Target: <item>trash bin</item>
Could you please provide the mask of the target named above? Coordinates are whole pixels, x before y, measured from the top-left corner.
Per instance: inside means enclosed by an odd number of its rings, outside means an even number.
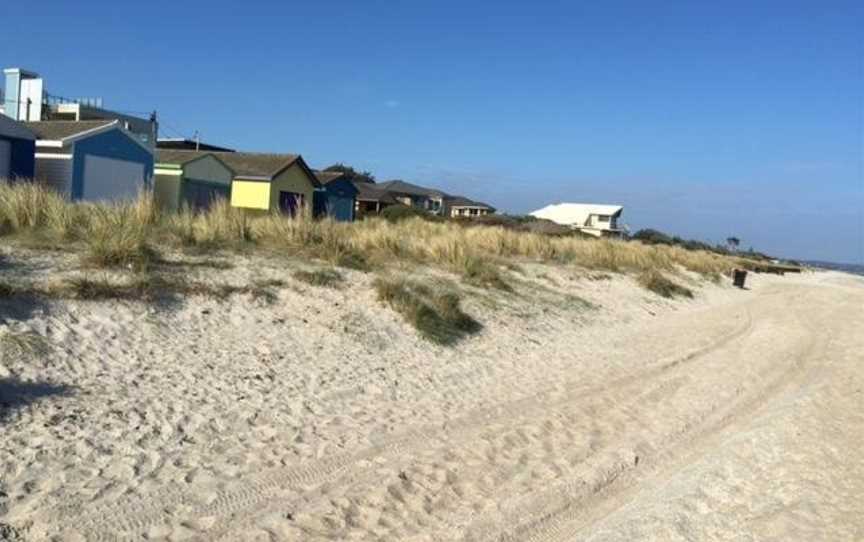
[[[747,274],[747,270],[737,269],[733,269],[733,286],[744,289]]]

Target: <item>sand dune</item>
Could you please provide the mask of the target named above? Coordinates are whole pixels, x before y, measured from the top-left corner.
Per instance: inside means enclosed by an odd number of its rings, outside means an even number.
[[[485,325],[480,334],[449,348],[430,344],[374,299],[369,276],[352,272],[348,288],[331,289],[291,284],[272,305],[237,295],[228,302],[194,298],[169,309],[122,302],[58,302],[43,306],[4,307],[4,331],[27,331],[45,338],[50,350],[30,356],[4,357],[0,377],[5,412],[0,425],[0,519],[10,538],[75,540],[152,539],[185,540],[864,540],[864,464],[858,455],[864,444],[864,280],[829,272],[793,277],[754,277],[749,291],[701,283],[696,300],[672,302],[650,294],[625,277],[591,277],[583,271],[528,265],[516,295],[472,290],[465,309]],[[283,263],[247,260],[219,276],[235,282],[286,275]]]

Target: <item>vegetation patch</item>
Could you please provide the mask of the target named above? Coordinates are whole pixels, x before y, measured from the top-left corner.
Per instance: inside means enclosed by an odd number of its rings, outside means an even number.
[[[295,271],[292,275],[295,279],[317,287],[329,287],[334,288],[340,286],[344,281],[344,277],[338,271],[331,269],[320,269],[311,271],[300,270]]]
[[[2,353],[3,359],[20,359],[47,355],[51,349],[50,343],[41,335],[31,332],[14,332],[8,331],[0,335],[0,353]]]
[[[392,205],[382,210],[381,215],[386,221],[393,223],[415,218],[430,221],[435,221],[440,222],[444,219],[430,214],[426,211],[405,205]]]
[[[458,294],[451,292],[440,292],[419,283],[402,280],[394,280],[379,278],[374,283],[378,299],[388,305],[396,311],[426,339],[438,344],[451,345],[482,329],[482,325],[469,315],[462,311]]]
[[[659,272],[653,271],[648,271],[639,275],[638,280],[639,284],[645,288],[665,298],[673,298],[677,297],[694,298],[693,291],[688,288],[678,284],[667,278]]]
[[[346,251],[340,251],[335,258],[335,265],[343,268],[366,272],[371,270],[371,265],[367,257],[360,252],[355,250],[348,250]]]
[[[505,291],[512,291],[512,286],[506,282],[497,266],[489,260],[475,257],[469,257],[463,262],[462,274],[466,283],[479,287],[499,289]]]

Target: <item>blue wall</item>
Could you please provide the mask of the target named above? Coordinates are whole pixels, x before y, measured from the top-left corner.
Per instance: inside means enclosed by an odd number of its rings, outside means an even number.
[[[314,194],[314,210],[316,216],[330,216],[338,221],[345,221],[349,222],[354,220],[354,208],[357,191],[356,187],[350,181],[343,179],[339,179],[323,185],[324,191],[316,191]]]
[[[35,141],[0,136],[0,138],[10,142],[11,146],[10,177],[12,178],[17,177],[31,179],[34,177],[35,165]]]
[[[153,155],[119,129],[114,129],[80,140],[74,144],[74,158],[71,197],[73,201],[81,198],[84,190],[84,163],[86,155],[97,156],[141,163],[145,165],[145,175],[148,189],[152,186],[153,166]]]

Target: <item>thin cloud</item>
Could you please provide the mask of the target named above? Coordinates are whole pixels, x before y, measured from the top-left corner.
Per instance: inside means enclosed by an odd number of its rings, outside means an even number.
[[[390,99],[392,100],[388,100],[383,104],[388,108],[396,108],[400,106],[400,102],[398,100],[394,100]]]

